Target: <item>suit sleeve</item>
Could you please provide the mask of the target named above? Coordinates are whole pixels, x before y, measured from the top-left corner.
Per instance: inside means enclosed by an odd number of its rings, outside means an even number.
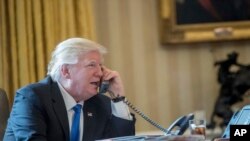
[[[31,90],[31,89],[27,88],[17,92],[12,109],[8,125],[9,124],[11,124],[11,127],[16,140],[25,140],[42,141],[46,141],[46,126],[44,117],[38,96]],[[8,130],[7,128],[7,132],[8,134]]]
[[[112,127],[111,132],[111,137],[115,137],[128,136],[135,135],[135,119],[134,115],[131,114],[133,118],[133,120],[128,120],[124,119],[114,116],[111,117],[111,129]]]
[[[132,118],[132,120],[129,120],[114,116],[115,115],[112,115],[109,122],[107,123],[106,128],[104,135],[105,138],[111,138],[125,136],[130,136],[135,135],[135,122],[136,120],[133,114],[131,114]]]

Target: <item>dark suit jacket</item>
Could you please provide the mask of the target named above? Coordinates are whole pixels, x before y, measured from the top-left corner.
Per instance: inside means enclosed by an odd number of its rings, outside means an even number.
[[[42,141],[46,140],[51,141],[69,141],[70,137],[68,119],[65,104],[57,83],[52,81],[51,77],[48,77],[43,80],[37,83],[32,84],[22,88],[17,91],[10,116],[8,122],[5,134],[4,141],[25,140],[37,140]],[[83,110],[84,112],[84,127],[83,140],[86,141],[122,136],[133,135],[135,134],[135,119],[132,121],[126,120],[113,116],[112,113],[110,99],[104,95],[99,94],[85,101]]]

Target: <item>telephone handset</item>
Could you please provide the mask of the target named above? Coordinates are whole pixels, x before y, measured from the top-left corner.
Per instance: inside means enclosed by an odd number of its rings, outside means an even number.
[[[99,94],[104,94],[108,91],[109,85],[109,81],[102,81],[102,82],[99,89]]]
[[[183,116],[179,118],[174,122],[170,125],[170,127],[166,129],[161,126],[157,123],[155,122],[138,109],[125,98],[124,100],[123,98],[123,102],[126,104],[134,111],[138,114],[144,119],[157,128],[162,131],[167,135],[171,134],[172,135],[182,135],[188,127],[189,120],[193,119],[194,118],[194,114],[192,114],[192,113],[186,116]],[[103,81],[100,86],[99,91],[100,94],[104,94],[108,91],[109,85],[109,81]],[[111,92],[110,94],[114,97],[115,97]]]
[[[175,130],[174,134],[176,135],[180,135],[184,134],[184,133],[189,126],[189,120],[190,120],[194,119],[194,115],[195,114],[192,113],[188,114],[189,115],[179,117],[176,121],[172,123],[168,129],[169,132],[167,133],[173,132],[174,128]]]

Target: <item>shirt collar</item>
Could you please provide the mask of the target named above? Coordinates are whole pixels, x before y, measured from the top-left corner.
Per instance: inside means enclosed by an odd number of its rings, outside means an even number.
[[[62,94],[65,104],[67,111],[71,110],[76,104],[81,104],[83,106],[84,105],[84,101],[81,101],[77,103],[76,102],[72,96],[68,93],[60,83],[61,82],[57,82],[59,87],[60,91]]]

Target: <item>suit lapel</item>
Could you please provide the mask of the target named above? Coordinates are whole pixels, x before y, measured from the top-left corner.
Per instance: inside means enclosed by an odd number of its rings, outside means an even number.
[[[91,140],[95,137],[93,137],[93,133],[95,133],[96,121],[95,123],[96,115],[95,105],[89,105],[87,101],[85,104],[84,102],[84,128],[83,141],[87,140]]]
[[[57,83],[56,82],[52,82],[51,92],[52,98],[52,103],[54,104],[52,104],[57,117],[60,122],[62,128],[64,132],[66,138],[65,139],[65,140],[69,140],[69,128],[67,112],[65,104],[61,93]]]

